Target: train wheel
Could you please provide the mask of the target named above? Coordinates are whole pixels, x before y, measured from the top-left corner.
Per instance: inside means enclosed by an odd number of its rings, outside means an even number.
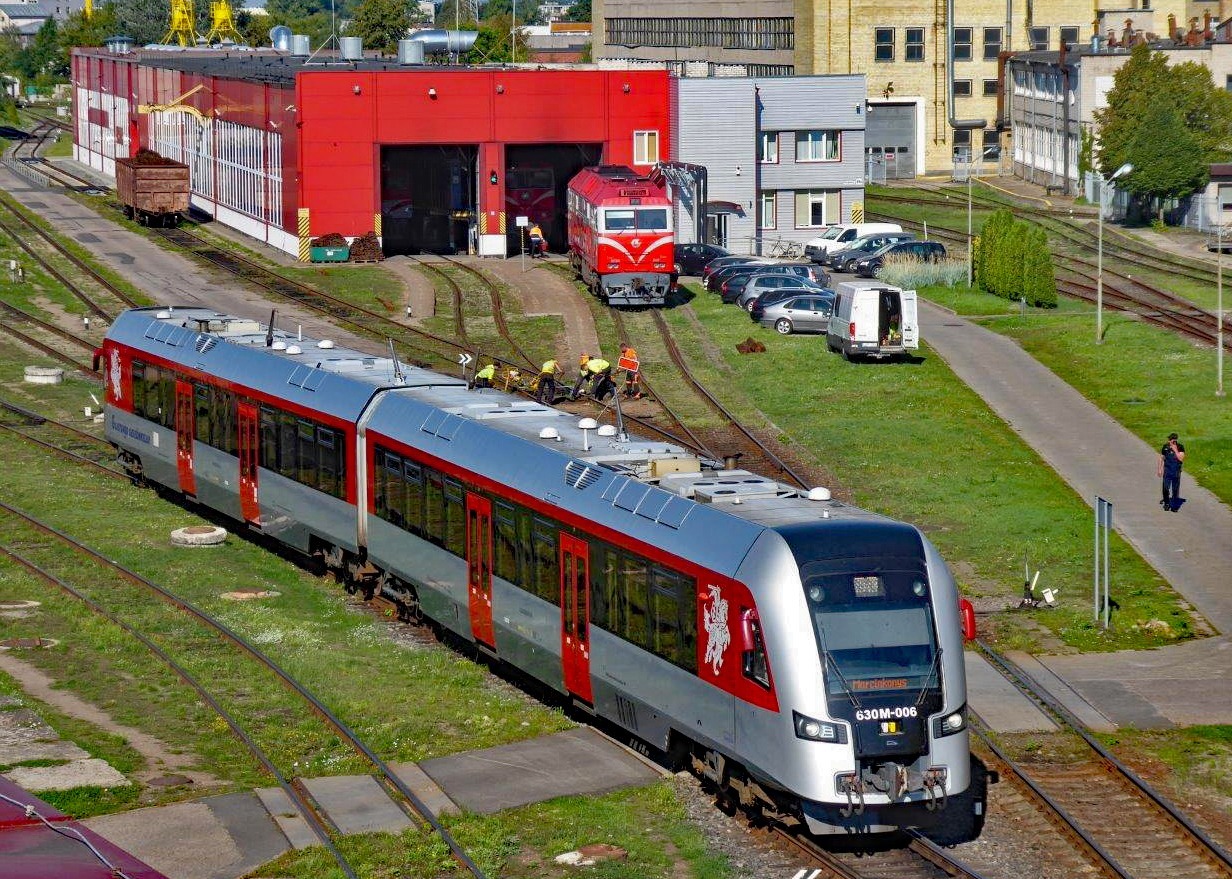
[[[123,205],[123,214],[127,219],[132,220],[134,216],[134,209],[129,205]]]

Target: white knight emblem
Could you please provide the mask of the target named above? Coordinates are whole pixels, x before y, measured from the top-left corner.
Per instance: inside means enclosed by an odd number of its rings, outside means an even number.
[[[117,348],[112,348],[110,354],[109,370],[108,371],[112,392],[113,398],[118,401],[123,399],[122,388],[122,368],[120,355]]]
[[[708,587],[710,594],[710,604],[704,608],[704,625],[707,635],[707,641],[704,662],[711,664],[713,674],[717,676],[723,663],[724,655],[731,642],[731,633],[728,625],[729,607],[728,601],[722,598],[720,587],[712,585]]]

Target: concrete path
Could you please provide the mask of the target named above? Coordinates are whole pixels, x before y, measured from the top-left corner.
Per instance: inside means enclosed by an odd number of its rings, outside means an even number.
[[[564,323],[564,336],[556,353],[563,370],[566,382],[572,380],[578,359],[582,353],[596,354],[601,353],[593,316],[583,294],[573,284],[539,261],[526,260],[524,272],[521,259],[474,259],[473,264],[507,284],[518,298],[526,315],[553,314],[560,315]],[[603,352],[614,363],[618,352]]]
[[[1016,342],[924,302],[921,306],[922,335],[959,377],[988,403],[1088,504],[1100,495],[1114,503],[1113,526],[1156,570],[1220,632],[1232,632],[1232,540],[1232,511],[1185,474],[1180,491],[1186,502],[1177,514],[1161,509],[1159,480],[1155,476],[1157,449],[1147,445],[1029,355]],[[1171,427],[1160,425],[1160,446]]]
[[[1170,514],[1159,506],[1159,480],[1155,477],[1156,451],[1079,394],[1011,340],[928,303],[920,303],[922,336],[962,379],[1035,450],[1089,504],[1098,494],[1114,503],[1114,527],[1218,632],[1232,632],[1232,510],[1186,475],[1182,482],[1183,508]],[[1085,717],[1091,726],[1101,728],[1100,715],[1112,724],[1155,727],[1196,723],[1232,723],[1232,637],[1224,636],[1154,650],[1039,657],[1033,676],[1063,702],[1070,697],[1098,713]],[[1170,428],[1160,425],[1160,444]]]

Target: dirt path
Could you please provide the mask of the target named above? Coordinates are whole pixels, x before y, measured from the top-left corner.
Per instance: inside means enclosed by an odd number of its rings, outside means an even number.
[[[146,768],[135,774],[143,782],[173,772],[187,776],[199,787],[220,785],[219,780],[208,773],[192,769],[194,756],[174,753],[166,743],[140,730],[121,724],[100,708],[85,701],[73,694],[56,688],[55,681],[39,669],[5,653],[0,653],[0,669],[14,678],[27,694],[53,707],[62,713],[86,722],[121,737],[146,760]]]
[[[435,314],[435,290],[432,283],[424,273],[415,267],[415,263],[407,256],[393,256],[382,262],[382,267],[396,276],[402,283],[405,293],[402,311],[409,307],[409,323],[418,324]],[[400,314],[396,319],[404,320]]]

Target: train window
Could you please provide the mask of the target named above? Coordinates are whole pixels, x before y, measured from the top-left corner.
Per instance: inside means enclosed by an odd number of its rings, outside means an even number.
[[[654,208],[652,209],[640,209],[636,211],[636,229],[646,231],[664,231],[669,229],[668,212],[666,208]]]
[[[559,606],[560,580],[557,540],[557,526],[549,520],[535,517],[533,521],[533,550],[532,591],[543,599]]]
[[[507,503],[497,501],[494,505],[494,574],[514,584],[519,583],[518,564],[518,551],[519,543],[517,529],[516,513],[514,507]]]
[[[750,617],[747,621],[752,638],[751,649],[742,652],[743,675],[766,688],[770,687],[765,644],[759,620]],[[745,613],[753,613],[746,609]]]
[[[297,422],[294,416],[284,412],[279,412],[279,454],[278,458],[279,468],[279,473],[286,478],[297,479]]]
[[[417,464],[408,460],[402,460],[402,479],[398,482],[401,494],[398,501],[399,518],[406,529],[423,535],[424,501],[423,469]]]
[[[388,453],[378,446],[374,452],[373,485],[373,508],[377,517],[390,521],[388,500],[391,480],[388,468]]]
[[[317,433],[319,460],[318,485],[320,490],[334,496],[338,496],[338,435],[334,430],[318,426]]]
[[[141,361],[133,360],[131,366],[131,381],[133,401],[133,410],[136,415],[146,417],[146,402],[147,390],[145,374],[145,365]]]
[[[425,468],[424,473],[425,495],[425,517],[424,532],[429,539],[439,544],[443,544],[445,533],[445,505],[443,476],[439,472]]]
[[[278,470],[278,422],[276,412],[267,406],[260,406],[260,427],[259,466],[272,470]]]
[[[212,431],[213,445],[220,450],[231,455],[237,455],[236,418],[237,401],[234,393],[220,388],[212,388],[213,427]]]
[[[652,607],[654,620],[652,648],[657,655],[675,664],[680,664],[682,650],[679,620],[679,607],[677,595],[672,591],[668,591],[658,588],[658,575],[656,575],[656,587],[652,594]]]
[[[466,549],[466,515],[463,486],[458,480],[445,478],[444,489],[446,524],[444,539],[446,549],[460,557],[465,557]]]
[[[623,605],[619,584],[618,556],[615,551],[601,545],[592,544],[589,555],[590,565],[590,606],[592,623],[607,631],[619,634],[623,627]]]
[[[624,634],[627,640],[636,645],[643,647],[649,647],[649,595],[650,583],[648,563],[642,558],[626,554],[622,559],[622,569],[627,605],[627,616]]]
[[[195,422],[195,439],[199,442],[206,444],[211,444],[211,390],[208,386],[197,384],[194,388],[194,403],[196,415]]]
[[[317,483],[316,475],[317,471],[315,426],[313,422],[305,420],[298,420],[298,474],[297,479],[302,484],[315,487]]]
[[[635,212],[631,209],[605,209],[604,214],[604,231],[627,231],[635,228]]]

